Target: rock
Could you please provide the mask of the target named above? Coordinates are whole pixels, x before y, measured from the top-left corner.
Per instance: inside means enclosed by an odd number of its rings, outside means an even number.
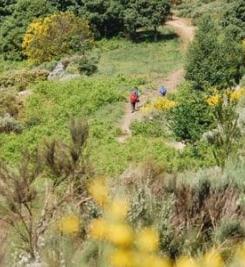
[[[59,62],[55,67],[53,70],[54,71],[51,71],[48,77],[48,80],[53,80],[60,79],[65,75],[65,71],[66,67],[64,63],[63,62]]]

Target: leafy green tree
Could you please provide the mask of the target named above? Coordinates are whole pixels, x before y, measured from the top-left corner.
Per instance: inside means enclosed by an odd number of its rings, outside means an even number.
[[[186,79],[192,81],[195,88],[198,89],[204,89],[211,86],[222,89],[223,88],[231,87],[238,83],[242,75],[242,66],[244,62],[242,53],[242,49],[239,43],[236,42],[228,30],[223,34],[220,33],[217,27],[209,16],[202,18],[194,40],[189,50],[187,59],[186,74]]]
[[[81,16],[85,16],[89,20],[93,30],[98,38],[103,36],[108,37],[118,34],[123,28],[123,24],[122,13],[123,7],[118,0],[81,0],[81,8],[79,12]]]
[[[3,55],[4,59],[17,60],[21,60],[23,57],[22,51],[22,47],[23,36],[28,26],[33,20],[35,18],[41,17],[53,12],[56,9],[46,0],[18,0],[14,7],[13,13],[4,20],[0,28],[0,51]]]
[[[200,139],[203,133],[208,130],[213,120],[209,110],[208,104],[205,100],[206,95],[204,92],[200,91],[193,90],[191,84],[186,83],[180,88],[175,100],[178,103],[175,108],[169,110],[168,115],[167,114],[170,128],[176,136],[177,138],[181,140],[194,142]]]
[[[2,20],[7,16],[12,14],[13,10],[13,6],[16,2],[16,0],[0,0],[0,21],[4,21]]]
[[[166,21],[167,18],[170,13],[171,5],[170,0],[155,0],[151,1],[143,0],[132,0],[122,1],[124,8],[124,25],[128,34],[132,37],[134,37],[137,29],[143,27],[149,29],[153,29],[155,33],[155,39],[157,36],[157,28]]]
[[[237,0],[232,3],[230,7],[225,13],[222,20],[222,25],[225,27],[229,27],[233,32],[235,37],[241,39],[245,38],[245,1],[243,0]]]
[[[82,1],[83,0],[48,0],[60,11],[72,11],[76,13],[78,12],[80,7],[81,7]]]

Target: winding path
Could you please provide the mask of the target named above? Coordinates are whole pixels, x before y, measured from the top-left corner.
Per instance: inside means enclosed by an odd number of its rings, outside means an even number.
[[[193,40],[195,29],[191,24],[190,20],[177,17],[173,17],[173,18],[166,23],[166,24],[174,29],[176,33],[182,40],[182,48],[185,52],[190,42]],[[125,142],[131,135],[130,125],[135,121],[143,118],[143,114],[139,111],[135,113],[131,113],[131,109],[128,103],[125,106],[125,113],[120,123],[120,127],[122,135],[118,137],[118,141],[121,143]],[[167,79],[160,79],[153,82],[158,86],[164,84],[168,89],[172,91],[176,89],[179,84],[184,80],[184,69],[183,68],[176,70],[168,75]],[[157,98],[158,92],[151,90],[149,90],[144,92],[140,99],[141,101],[141,107],[150,99]],[[181,145],[177,145],[174,147],[178,149],[182,148]]]

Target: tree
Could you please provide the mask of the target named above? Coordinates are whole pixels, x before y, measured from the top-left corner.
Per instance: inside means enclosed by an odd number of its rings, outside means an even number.
[[[6,16],[11,15],[13,11],[13,7],[16,2],[16,0],[0,0],[0,21],[4,21],[3,20]]]
[[[70,10],[68,11],[73,11],[74,13],[78,13],[80,6],[81,8],[82,0],[49,0],[59,11],[63,11],[64,12]]]
[[[123,7],[120,2],[121,1],[115,0],[110,0],[112,1],[106,0],[82,0],[80,12],[79,12],[81,16],[85,16],[89,21],[91,26],[97,37],[110,37],[117,34],[123,30],[123,22],[122,13]]]
[[[169,0],[155,0],[151,1],[143,0],[130,0],[128,1],[122,1],[124,6],[124,25],[127,31],[131,37],[134,37],[137,30],[142,27],[149,29],[153,29],[155,34],[155,39],[157,36],[157,28],[166,21],[167,18],[170,13],[171,5]]]
[[[23,59],[22,49],[21,47],[23,39],[23,36],[26,31],[27,27],[31,22],[35,18],[41,17],[50,13],[54,12],[54,7],[52,7],[48,0],[18,0],[14,7],[13,13],[4,20],[0,28],[0,51],[3,55],[5,59],[15,60],[19,60]]]
[[[204,89],[211,86],[222,89],[223,88],[231,87],[238,83],[242,75],[242,66],[244,63],[241,46],[233,39],[231,34],[228,30],[223,34],[220,33],[217,27],[209,16],[203,18],[199,25],[199,27],[194,40],[189,50],[187,58],[186,75],[186,79],[192,81],[195,88],[198,89]]]
[[[223,17],[222,22],[223,27],[230,27],[230,28],[233,32],[236,38],[240,39],[244,39],[245,37],[245,1],[243,0],[238,0],[233,2],[230,7],[225,13]]]
[[[84,53],[87,49],[91,47],[92,43],[92,37],[88,23],[84,20],[77,17],[71,12],[61,12],[49,16],[45,18],[41,18],[33,21],[29,26],[23,40],[23,45],[22,45],[24,52],[31,61],[35,63],[39,63],[51,60],[55,58],[59,58],[64,55],[73,52],[80,52]]]

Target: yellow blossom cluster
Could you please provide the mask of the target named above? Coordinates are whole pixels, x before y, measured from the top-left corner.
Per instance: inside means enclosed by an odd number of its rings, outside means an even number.
[[[231,102],[238,102],[241,98],[241,97],[245,95],[244,89],[240,89],[238,90],[234,90],[228,93],[228,97]]]
[[[70,52],[71,50],[79,45],[82,50],[82,43],[88,42],[92,42],[91,34],[88,22],[76,16],[70,12],[59,12],[44,18],[40,18],[35,20],[29,25],[27,30],[24,36],[22,46],[23,51],[27,56],[29,60],[35,63],[40,63],[51,60],[54,58],[59,57]],[[80,37],[83,36],[83,39]]]
[[[220,102],[221,104],[221,99],[220,95],[216,94],[216,95],[211,96],[207,98],[207,102],[209,106],[217,106]]]
[[[171,109],[177,106],[177,103],[174,101],[167,98],[160,97],[157,99],[152,103],[146,104],[143,110],[146,114],[147,113],[151,112],[155,110],[160,111],[166,111]]]
[[[106,266],[115,267],[226,267],[225,263],[218,249],[213,249],[206,253],[204,256],[196,258],[183,256],[174,262],[163,256],[159,256],[159,236],[157,231],[151,227],[135,230],[127,222],[127,216],[129,209],[129,203],[124,199],[108,199],[108,191],[103,181],[103,186],[101,186],[101,181],[97,180],[93,185],[94,186],[98,185],[99,190],[90,190],[95,200],[101,203],[101,196],[107,196],[106,205],[103,206],[104,210],[104,214],[101,218],[93,220],[90,225],[90,237],[95,240],[99,241],[103,241],[103,246],[107,246],[106,260],[107,264]],[[241,264],[237,266],[245,266],[245,246],[239,248],[235,254],[235,263]]]
[[[75,235],[79,233],[80,231],[80,221],[78,216],[74,215],[69,215],[61,218],[58,223],[58,227],[60,232],[67,235]]]

